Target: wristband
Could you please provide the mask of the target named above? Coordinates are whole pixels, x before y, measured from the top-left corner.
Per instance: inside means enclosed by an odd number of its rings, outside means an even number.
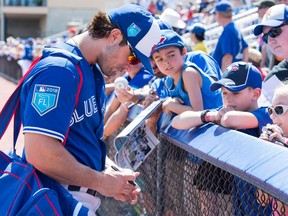
[[[205,116],[205,121],[207,122],[211,122],[210,117],[212,116],[208,115],[207,116],[207,112]]]
[[[204,123],[208,123],[208,121],[206,121],[206,117],[207,113],[211,110],[203,110],[201,113],[200,117],[203,124]],[[210,118],[210,117],[209,116],[209,118]]]

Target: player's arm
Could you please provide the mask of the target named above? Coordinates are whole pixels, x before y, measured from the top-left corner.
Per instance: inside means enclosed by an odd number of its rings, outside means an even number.
[[[25,143],[25,152],[27,161],[33,165],[37,169],[46,175],[63,184],[72,185],[77,185],[93,189],[105,196],[111,197],[123,201],[127,201],[129,195],[134,205],[136,197],[135,196],[140,193],[140,190],[128,183],[128,180],[134,181],[139,174],[139,173],[116,172],[111,169],[99,172],[79,163],[61,144],[57,139],[40,134],[30,133],[24,133]]]
[[[104,124],[106,124],[106,123],[113,113],[119,108],[120,104],[121,104],[119,100],[114,96],[114,97],[106,110],[106,112],[104,118]]]

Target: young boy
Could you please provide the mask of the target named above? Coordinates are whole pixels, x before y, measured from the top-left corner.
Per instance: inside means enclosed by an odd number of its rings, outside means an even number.
[[[225,71],[221,79],[210,86],[211,92],[222,88],[223,107],[213,110],[205,110],[196,112],[190,111],[185,112],[175,117],[172,121],[172,127],[179,129],[186,129],[206,123],[211,122],[216,123],[225,127],[236,129],[242,132],[258,137],[261,133],[262,127],[271,122],[267,107],[259,107],[257,102],[261,94],[262,82],[261,74],[257,68],[250,63],[240,62],[234,62]],[[233,189],[232,200],[234,208],[233,213],[236,215],[269,215],[269,209],[261,207],[256,201],[256,188],[253,186],[236,177],[232,178],[232,175],[226,175],[226,181],[232,181],[234,184],[225,187],[221,192],[225,191],[226,193],[230,191],[232,185]],[[211,181],[215,179],[223,178],[223,171],[213,165],[203,162],[200,166],[198,172],[200,176],[202,171],[203,172],[208,170],[213,172],[214,177]],[[243,192],[246,192],[248,196],[244,196]],[[215,184],[215,181],[210,184]],[[249,187],[249,193],[247,191]]]
[[[220,107],[214,110],[207,110],[196,112],[187,111],[175,117],[172,122],[172,127],[179,129],[187,129],[206,123],[211,122],[219,124],[225,127],[236,129],[257,137],[261,134],[262,127],[271,122],[271,120],[267,111],[267,107],[259,107],[257,102],[261,94],[262,82],[261,74],[257,68],[249,63],[241,62],[237,62],[231,64],[226,70],[220,80],[212,84],[210,88],[212,92],[221,88],[222,92],[223,106]]]
[[[160,41],[152,52],[152,58],[161,72],[167,76],[164,81],[168,97],[163,104],[163,109],[164,113],[174,113],[179,114],[185,111],[191,110],[196,111],[207,109],[216,108],[222,104],[221,97],[221,92],[218,90],[211,92],[209,88],[214,81],[210,76],[205,73],[195,64],[185,60],[186,58],[187,50],[180,36],[175,32],[171,30],[161,30],[161,34],[162,36]]]

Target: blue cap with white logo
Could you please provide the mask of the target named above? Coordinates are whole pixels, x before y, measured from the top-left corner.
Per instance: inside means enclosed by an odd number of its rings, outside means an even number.
[[[181,36],[174,31],[172,30],[161,30],[161,38],[159,43],[154,47],[152,52],[151,55],[157,51],[163,48],[174,46],[179,47],[185,47],[185,45],[182,39],[181,40]]]
[[[159,42],[161,35],[159,26],[156,20],[152,15],[152,14],[139,5],[133,4],[128,4],[111,11],[108,15],[111,21],[116,27],[120,29],[124,36],[131,46],[136,55],[142,63],[149,71],[153,72],[150,62],[149,57],[151,53],[153,47]]]

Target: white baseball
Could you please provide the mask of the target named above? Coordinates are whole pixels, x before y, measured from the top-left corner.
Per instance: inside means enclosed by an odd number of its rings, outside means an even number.
[[[122,89],[126,89],[128,85],[128,81],[123,77],[119,77],[115,79],[114,84],[115,88]]]

